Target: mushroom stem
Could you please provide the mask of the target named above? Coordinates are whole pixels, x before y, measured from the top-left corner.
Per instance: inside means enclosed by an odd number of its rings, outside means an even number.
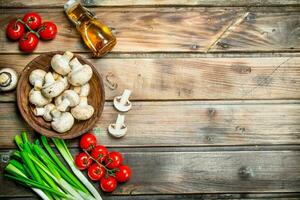
[[[131,93],[131,91],[127,89],[125,89],[121,97],[120,102],[121,104],[125,105],[127,102]]]
[[[70,105],[70,101],[67,99],[63,99],[61,103],[58,105],[57,109],[61,111],[65,111],[69,106]]]
[[[0,84],[2,87],[6,87],[7,86],[11,83],[11,74],[7,72],[1,72],[0,75]]]
[[[117,120],[115,125],[115,129],[121,129],[123,125],[125,120],[125,116],[123,115],[118,114]]]

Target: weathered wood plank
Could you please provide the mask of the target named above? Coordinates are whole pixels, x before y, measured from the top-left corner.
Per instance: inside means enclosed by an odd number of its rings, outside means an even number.
[[[299,31],[298,26],[300,18],[300,7],[268,8],[261,8],[257,7],[249,9],[238,7],[234,8],[228,7],[170,7],[166,8],[92,8],[96,15],[112,28],[119,42],[112,52],[184,52],[249,51],[299,51],[300,42],[298,41]],[[33,9],[41,14],[43,18],[53,21],[58,25],[58,34],[54,42],[40,42],[36,52],[45,52],[53,50],[68,50],[76,52],[88,52],[89,50],[85,48],[75,28],[69,21],[61,9]],[[0,18],[0,52],[5,53],[9,52],[13,53],[19,52],[17,44],[8,41],[5,36],[5,25],[13,18],[17,16],[21,16],[28,10],[22,9],[4,9]]]
[[[89,59],[95,65],[102,76],[105,83],[106,99],[111,100],[116,96],[121,94],[125,88],[131,89],[133,92],[131,99],[136,100],[142,100],[201,99],[300,99],[300,57],[243,57],[239,58],[129,58],[117,58]],[[26,64],[38,55],[0,55],[0,66],[5,67],[12,67],[20,73]],[[4,102],[16,100],[14,93],[0,93],[0,101]]]
[[[270,194],[192,194],[180,195],[182,194],[176,195],[130,195],[126,196],[114,195],[105,195],[105,200],[188,200],[225,200],[223,199],[230,200],[263,200],[267,199],[278,200],[299,200],[300,196],[300,194],[296,193],[272,193]],[[39,198],[35,195],[36,194],[30,193],[28,197],[16,197],[16,195],[13,197],[8,197],[2,199],[13,200],[35,200]],[[30,196],[33,195],[35,196]]]
[[[209,101],[201,102],[193,102],[195,101],[183,102],[134,102],[132,110],[126,114],[125,124],[128,126],[128,133],[122,140],[118,140],[111,137],[107,134],[107,129],[108,125],[116,120],[117,114],[110,102],[106,103],[102,117],[95,127],[94,131],[99,140],[104,144],[108,146],[130,147],[135,146],[206,146],[249,145],[300,144],[300,106],[299,101],[285,101],[278,103],[274,101],[213,102]],[[13,140],[14,136],[24,130],[30,131],[21,118],[16,109],[15,104],[9,103],[0,103],[0,148],[9,148],[14,147]],[[78,140],[71,140],[71,146],[78,146]]]
[[[126,163],[132,167],[133,174],[131,179],[128,183],[120,185],[113,194],[124,195],[160,194],[219,193],[266,192],[298,192],[300,189],[300,174],[299,161],[300,151],[257,151],[196,152],[144,152],[141,148],[134,152],[129,152],[123,151]],[[22,187],[8,180],[4,180],[2,175],[0,178],[0,194],[5,196],[20,195],[28,195],[29,190],[26,190]],[[99,187],[97,182],[95,185]]]
[[[300,44],[299,39],[300,32],[299,25],[300,20],[291,20],[294,18],[299,16],[300,12],[298,11],[291,11],[287,16],[281,12],[276,11],[272,13],[254,12],[247,12],[243,19],[229,27],[216,41],[215,45],[212,46],[209,51],[221,51],[219,52],[228,51],[244,51],[246,46],[248,51],[256,51],[259,46],[259,51],[286,50],[290,50],[299,49]],[[267,8],[265,12],[268,12]],[[270,27],[270,23],[272,24]]]
[[[278,0],[263,0],[265,1],[257,0],[229,0],[231,1],[225,0],[140,0],[136,1],[128,0],[97,0],[93,1],[85,0],[80,1],[86,6],[276,6],[289,5],[291,6],[300,4],[298,0],[284,0],[286,1]],[[62,7],[65,2],[58,0],[47,0],[49,1],[37,0],[25,1],[11,0],[3,3],[2,7],[31,7],[29,8],[36,7]]]

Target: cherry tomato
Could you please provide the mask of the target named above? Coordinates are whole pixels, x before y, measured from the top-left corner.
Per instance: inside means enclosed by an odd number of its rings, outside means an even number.
[[[130,167],[126,165],[123,165],[119,167],[117,172],[115,173],[115,177],[118,182],[125,182],[129,180],[131,176],[131,171]]]
[[[117,182],[115,178],[111,176],[107,176],[109,177],[105,177],[101,178],[100,182],[100,186],[103,191],[107,192],[111,192],[115,190],[117,186]]]
[[[32,52],[37,46],[39,41],[38,37],[33,33],[29,32],[27,33],[22,35],[19,41],[19,46],[20,50],[24,51],[25,52]]]
[[[92,149],[96,146],[97,141],[95,136],[91,133],[87,133],[83,135],[80,140],[80,146],[83,150],[87,150],[88,151]]]
[[[105,173],[105,168],[104,168],[96,163],[93,163],[88,169],[88,176],[89,176],[91,180],[96,181],[100,180],[103,176]]]
[[[91,152],[91,156],[99,162],[103,162],[106,158],[109,152],[108,152],[107,148],[101,145],[97,145]]]
[[[111,154],[110,152],[105,160],[105,164],[107,168],[112,169],[119,167],[122,163],[123,159],[121,154],[118,152],[111,152]]]
[[[6,33],[8,38],[12,40],[17,40],[24,34],[25,30],[23,24],[20,22],[15,21],[17,20],[12,20],[12,22],[11,20],[7,26]]]
[[[34,12],[30,12],[26,14],[25,14],[23,18],[23,20],[32,30],[36,30],[41,24],[41,19],[40,15]]]
[[[43,22],[39,28],[40,31],[39,32],[41,39],[46,40],[51,40],[55,38],[57,32],[57,28],[55,24],[51,22],[44,22],[44,24]]]
[[[92,163],[92,160],[86,153],[82,152],[78,154],[75,158],[75,163],[78,169],[83,170],[87,169]]]

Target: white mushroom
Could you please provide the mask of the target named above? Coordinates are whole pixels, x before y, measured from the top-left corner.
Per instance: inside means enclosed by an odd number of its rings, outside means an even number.
[[[36,90],[40,90],[42,87],[44,82],[44,78],[46,74],[45,70],[37,69],[32,71],[29,77],[29,83],[30,81],[31,85],[33,85]]]
[[[57,54],[52,57],[51,61],[51,65],[54,71],[58,73],[59,74],[63,75],[67,75],[71,70],[69,63],[69,62],[72,58],[73,57],[73,53],[66,51],[63,55]]]
[[[35,112],[33,113],[37,116],[43,116],[44,120],[47,121],[52,121],[52,116],[50,112],[55,109],[55,105],[51,103],[49,104],[48,104],[43,107],[36,107],[33,112]]]
[[[45,83],[42,89],[42,93],[45,97],[50,98],[52,98],[58,96],[64,91],[65,87],[65,82],[61,80],[59,81],[55,81],[51,72],[48,72],[45,76]]]
[[[74,119],[72,115],[68,112],[61,112],[56,109],[55,109],[51,111],[51,115],[53,116],[53,121],[51,123],[51,127],[56,131],[60,133],[63,133],[71,129],[74,123]]]
[[[110,124],[108,128],[109,133],[113,136],[117,138],[123,137],[126,133],[127,132],[127,128],[125,124],[124,125],[125,116],[123,115],[118,114],[117,120],[115,124]]]
[[[114,106],[118,111],[125,112],[131,109],[132,105],[130,101],[129,102],[129,97],[131,93],[131,91],[127,89],[125,89],[122,95],[123,96],[118,96],[114,98]]]
[[[80,97],[87,97],[89,95],[90,91],[90,87],[89,83],[87,83],[81,86],[72,86],[71,89],[75,91]]]
[[[4,69],[0,69],[0,91],[9,91],[14,89],[17,85],[18,80],[18,76],[15,70],[14,70],[10,68],[2,68]]]
[[[57,109],[60,111],[67,111],[65,110],[69,107],[73,107],[78,105],[80,101],[80,99],[78,95],[75,91],[71,90],[66,90],[62,95],[62,99],[61,104],[60,102],[57,106]]]
[[[80,120],[85,120],[90,119],[94,112],[94,108],[92,106],[88,105],[87,98],[88,97],[80,97],[80,103],[75,107],[71,109],[71,113],[75,119]]]
[[[46,97],[42,95],[41,91],[33,89],[32,89],[29,94],[29,102],[38,107],[42,107],[51,102],[51,98],[46,98]]]
[[[75,58],[70,61],[70,65],[72,69],[68,76],[68,79],[71,85],[75,86],[79,86],[83,85],[89,81],[91,79],[92,75],[92,68],[88,65],[83,65],[79,62],[77,58]]]
[[[62,81],[64,84],[64,88],[65,86],[64,90],[68,89],[69,87],[69,83],[67,77],[63,76],[65,77],[61,76],[58,76],[57,81]]]

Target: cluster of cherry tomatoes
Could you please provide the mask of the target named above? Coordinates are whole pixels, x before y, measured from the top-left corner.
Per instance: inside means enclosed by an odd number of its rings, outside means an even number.
[[[100,186],[103,191],[107,192],[111,192],[115,190],[118,182],[123,183],[129,180],[131,176],[131,170],[129,166],[123,164],[123,159],[122,154],[116,151],[109,152],[105,146],[101,145],[97,145],[97,141],[95,136],[91,133],[86,133],[81,137],[80,142],[80,146],[83,151],[76,155],[75,159],[75,163],[78,169],[83,170],[88,169],[88,174],[89,178],[93,181],[100,181]]]
[[[45,40],[52,40],[55,36],[57,32],[57,28],[55,24],[51,22],[42,22],[40,15],[34,12],[30,12],[26,14],[25,14],[23,18],[24,19],[15,19],[9,22],[7,26],[6,31],[7,36],[10,40],[15,41],[19,40],[19,49],[25,52],[31,52],[37,47],[39,40],[39,38]]]

